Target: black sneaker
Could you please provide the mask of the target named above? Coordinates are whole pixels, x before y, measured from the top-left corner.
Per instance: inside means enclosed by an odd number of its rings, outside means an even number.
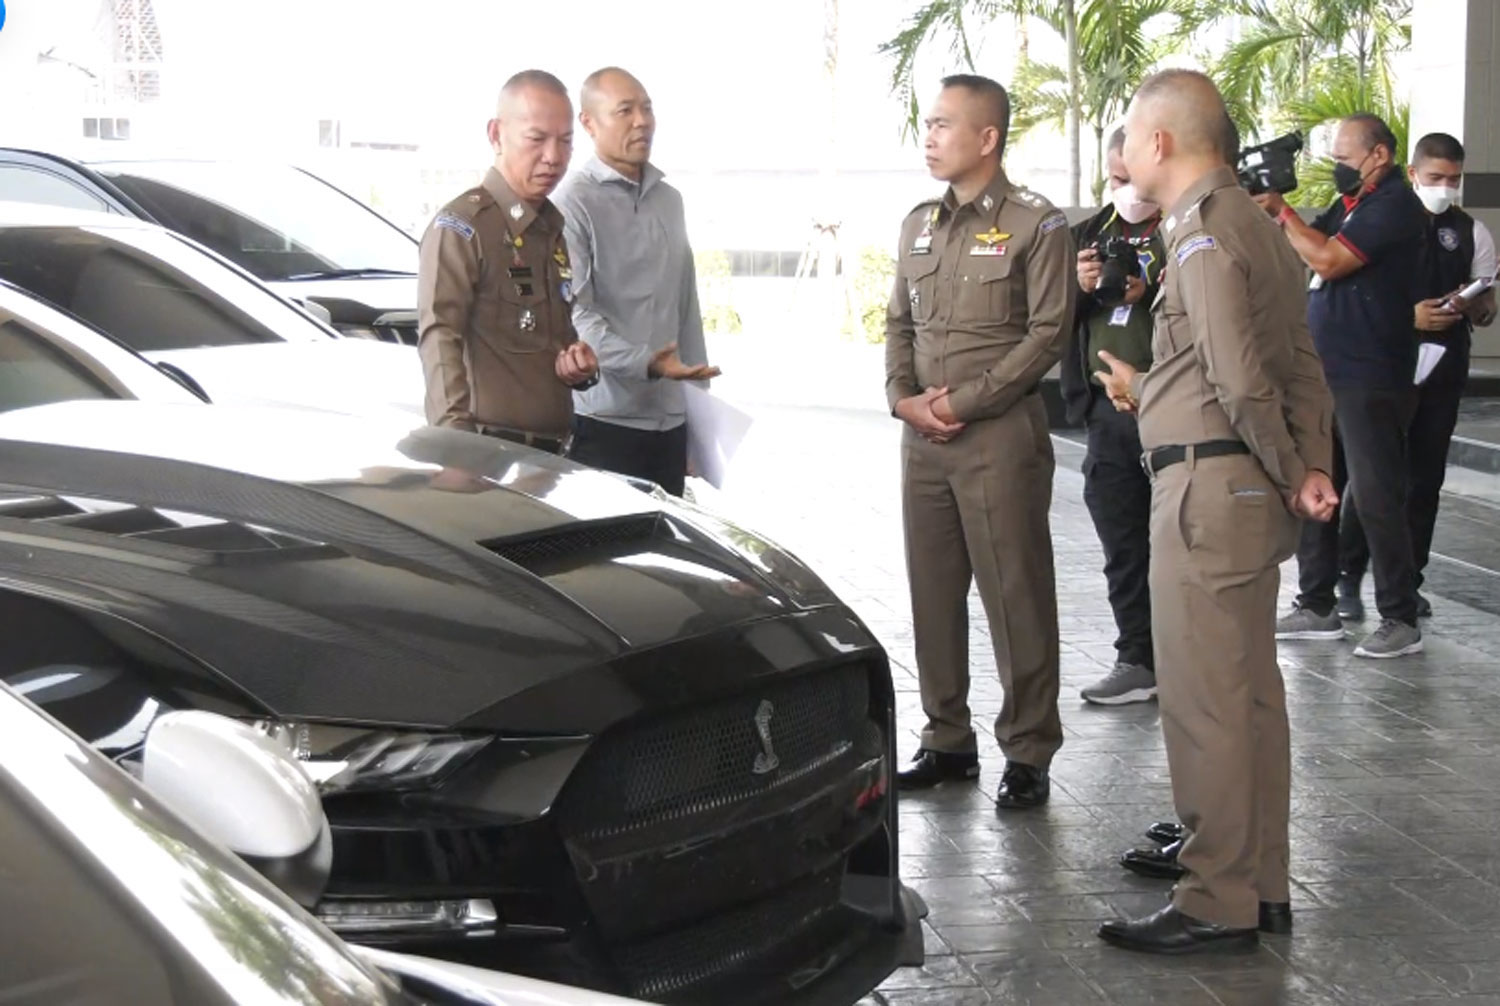
[[[1419,593],[1416,596],[1417,608],[1416,615],[1420,619],[1433,617],[1433,610],[1430,601]]]
[[[1361,597],[1361,581],[1357,579],[1341,579],[1338,584],[1337,592],[1336,613],[1341,619],[1358,622],[1365,619],[1365,610]]]

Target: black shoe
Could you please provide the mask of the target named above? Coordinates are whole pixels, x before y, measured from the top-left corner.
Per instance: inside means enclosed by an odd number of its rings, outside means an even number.
[[[1341,619],[1358,622],[1364,620],[1365,611],[1361,596],[1361,579],[1341,578],[1338,583],[1337,592],[1336,612]]]
[[[1293,925],[1291,908],[1289,902],[1272,902],[1260,901],[1259,906],[1259,917],[1258,928],[1260,932],[1281,935],[1286,935],[1292,932]]]
[[[1007,761],[997,793],[996,799],[997,809],[1020,809],[1037,807],[1046,804],[1050,794],[1049,771],[1020,763]]]
[[[1182,839],[1159,848],[1135,848],[1124,853],[1120,858],[1121,865],[1130,871],[1142,876],[1158,879],[1178,880],[1186,871],[1177,863],[1177,857],[1182,845]]]
[[[1178,842],[1186,836],[1186,827],[1177,821],[1159,821],[1151,824],[1145,831],[1145,837],[1149,840],[1163,846]]]
[[[1433,612],[1432,607],[1429,601],[1422,595],[1419,592],[1416,596],[1417,607],[1416,612],[1418,619],[1433,617]]]
[[[1121,920],[1105,922],[1098,929],[1099,938],[1115,946],[1134,951],[1159,954],[1230,953],[1253,951],[1259,943],[1258,932],[1255,928],[1239,929],[1199,921],[1182,913],[1173,904],[1143,919],[1125,921]]]
[[[923,749],[918,751],[911,766],[897,773],[898,789],[905,791],[931,788],[945,782],[966,782],[978,780],[980,771],[977,753],[956,754]]]

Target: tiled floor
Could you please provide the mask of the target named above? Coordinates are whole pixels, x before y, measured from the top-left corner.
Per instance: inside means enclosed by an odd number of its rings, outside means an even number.
[[[1467,1006],[1500,1006],[1500,618],[1437,592],[1424,655],[1375,664],[1351,657],[1351,643],[1294,644],[1282,648],[1294,743],[1293,857],[1295,936],[1265,938],[1259,951],[1244,957],[1161,959],[1120,952],[1099,942],[1093,930],[1105,917],[1140,914],[1162,904],[1168,884],[1128,875],[1115,862],[1149,821],[1171,815],[1170,789],[1154,703],[1107,710],[1085,707],[1076,694],[1112,660],[1113,625],[1105,600],[1098,545],[1081,499],[1075,452],[1061,447],[1052,514],[1062,622],[1064,747],[1054,765],[1052,803],[1041,811],[997,815],[992,800],[1001,761],[992,739],[980,736],[984,770],[980,786],[903,799],[902,868],[930,905],[927,965],[896,973],[867,1004],[967,1006],[986,1003],[1090,1004],[1393,1004],[1455,999]],[[921,715],[917,699],[900,534],[895,423],[877,411],[762,408],[727,488],[704,498],[802,554],[858,610],[889,648],[901,703],[901,755],[914,751]],[[976,597],[972,606],[975,714],[981,723],[997,712],[1000,695]],[[1474,589],[1483,593],[1496,581],[1477,571]]]

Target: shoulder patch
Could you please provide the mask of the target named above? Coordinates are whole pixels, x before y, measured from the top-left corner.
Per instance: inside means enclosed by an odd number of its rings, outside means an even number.
[[[1067,224],[1067,219],[1064,213],[1060,210],[1054,209],[1044,218],[1040,224],[1039,229],[1039,234],[1047,234]]]
[[[434,221],[433,227],[450,230],[467,240],[473,239],[475,231],[471,224],[450,212],[443,212],[438,215]]]
[[[920,214],[927,214],[937,207],[941,204],[941,200],[936,198],[921,201],[909,211],[908,217]]]
[[[1216,240],[1210,235],[1198,235],[1187,240],[1176,249],[1175,254],[1176,262],[1180,266],[1195,253],[1205,250],[1217,250],[1218,246]]]

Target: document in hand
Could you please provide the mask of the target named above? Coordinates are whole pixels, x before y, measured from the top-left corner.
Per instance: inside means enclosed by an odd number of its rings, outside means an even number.
[[[691,469],[716,489],[722,488],[729,463],[739,448],[752,423],[750,416],[719,398],[691,383],[684,383],[688,443],[688,463]]]
[[[1418,361],[1415,373],[1414,384],[1420,385],[1429,377],[1446,352],[1446,347],[1441,344],[1425,342],[1419,345]]]

